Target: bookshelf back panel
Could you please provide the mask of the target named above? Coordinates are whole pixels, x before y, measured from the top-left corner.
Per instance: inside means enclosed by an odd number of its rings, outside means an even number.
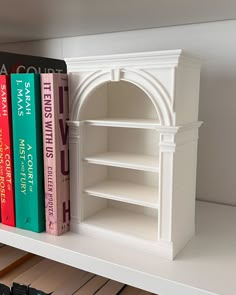
[[[100,153],[111,152],[128,153],[145,155],[154,156],[158,157],[159,153],[159,135],[158,131],[145,129],[125,128],[110,127],[92,126],[84,124],[83,135],[83,150],[84,156],[89,156]]]
[[[141,118],[158,119],[157,113],[150,99],[144,91],[137,86],[131,83],[124,81],[118,82],[112,82],[108,83],[108,95],[109,99],[108,101],[109,105],[108,106],[109,117],[113,117],[120,118],[124,117],[131,118]]]
[[[84,215],[84,219],[82,220],[82,224],[102,230],[110,231],[114,234],[118,233],[119,234],[131,236],[148,240],[153,240],[157,241],[158,233],[158,225],[157,210],[149,209],[145,209],[139,206],[127,204],[121,205],[122,203],[114,201],[108,201],[106,208],[102,208],[94,213],[87,216]],[[85,202],[90,202],[89,199],[93,202],[94,197],[89,197],[85,198]]]
[[[99,183],[107,179],[108,179],[109,175],[108,176],[108,172],[109,174],[107,166],[91,164],[85,162],[84,164],[83,162],[83,172],[84,170],[83,177],[83,187],[86,188],[89,186]]]
[[[154,172],[143,171],[130,169],[126,169],[113,167],[108,167],[108,177],[110,180],[125,181],[131,182],[137,184],[150,186],[158,188],[159,178],[159,174],[158,174]]]
[[[83,203],[82,201],[83,206],[82,215],[81,221],[97,213],[104,209],[108,208],[108,200],[103,198],[98,198],[85,195],[87,194],[82,194],[83,198]]]
[[[154,208],[148,208],[146,207],[133,204],[129,204],[124,202],[116,201],[89,195],[83,194],[83,215],[82,220],[87,218],[100,211],[104,209],[111,208],[113,208],[126,211],[127,212],[135,213],[147,216],[149,216],[157,218],[158,216],[158,209]]]
[[[94,119],[107,117],[108,109],[107,85],[108,84],[104,84],[99,87],[96,88],[90,95],[86,97],[86,99],[82,107],[80,115],[80,120]]]
[[[108,137],[108,147],[110,151],[117,152],[144,154],[154,156],[158,156],[159,152],[158,150],[159,144],[159,133],[154,130],[139,129],[125,128],[109,128]]]
[[[135,119],[133,118],[142,119],[153,119],[157,120],[158,116],[155,108],[152,102],[146,93],[141,89],[137,86],[131,83],[123,81],[118,82],[109,82],[97,87],[92,93],[87,96],[80,113],[80,121],[85,120],[103,118],[126,118]]]
[[[83,127],[83,139],[82,143],[83,147],[83,156],[89,156],[91,155],[103,153],[108,151],[108,136],[109,136],[108,132],[108,128],[104,127],[98,127],[90,126],[85,124]]]
[[[149,186],[158,189],[159,177],[159,173],[138,170],[123,168],[114,167],[110,167],[103,165],[90,164],[85,162],[83,165],[84,172],[83,177],[83,184],[84,188],[96,184],[105,180],[116,181],[123,181],[130,182],[135,184]]]
[[[119,202],[112,200],[108,200],[108,208],[114,208],[131,212],[144,215],[146,216],[150,216],[155,217],[157,218],[158,214],[158,210],[157,209],[149,208],[141,206],[133,205],[134,204],[129,204],[121,202]]]

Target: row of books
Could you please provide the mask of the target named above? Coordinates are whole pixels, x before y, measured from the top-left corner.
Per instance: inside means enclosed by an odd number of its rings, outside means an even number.
[[[0,249],[0,295],[45,295],[49,294],[56,295],[85,295],[83,294],[92,295],[146,295],[151,295],[151,293],[129,286],[119,282],[115,281],[69,266],[44,258],[27,253],[18,249],[12,248],[8,246],[2,246]]]
[[[69,161],[68,138],[68,129],[66,122],[69,113],[68,106],[68,80],[66,72],[66,65],[64,61],[47,58],[29,56],[0,52],[1,71],[0,80],[0,184],[1,206],[1,219],[3,224],[42,233],[45,229],[50,234],[59,235],[69,230],[70,209],[69,198]]]

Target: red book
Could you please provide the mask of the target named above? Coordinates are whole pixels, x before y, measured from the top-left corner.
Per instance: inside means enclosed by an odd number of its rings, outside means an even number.
[[[2,223],[11,226],[15,226],[15,220],[14,197],[13,169],[12,141],[12,137],[11,133],[12,129],[11,124],[11,106],[10,83],[9,76],[5,75],[0,75],[0,185],[1,207],[1,213]]]

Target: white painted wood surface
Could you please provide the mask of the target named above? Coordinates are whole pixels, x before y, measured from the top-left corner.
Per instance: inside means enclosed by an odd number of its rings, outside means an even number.
[[[83,123],[90,125],[97,126],[118,127],[131,128],[153,129],[156,129],[160,124],[158,120],[144,119],[134,119],[126,118],[128,119],[118,118],[104,118],[102,119],[91,120],[87,120]]]
[[[158,158],[156,157],[145,155],[132,154],[128,153],[127,154],[123,153],[113,152],[106,152],[108,153],[99,154],[91,156],[86,157],[83,159],[89,163],[104,165],[117,167],[121,167],[131,169],[135,169],[144,171],[159,172]]]
[[[236,215],[236,208],[228,206],[213,204],[205,202],[197,202],[196,213],[196,235],[181,252],[173,262],[146,252],[144,247],[142,251],[126,245],[126,251],[120,251],[124,241],[116,242],[99,237],[94,238],[85,236],[70,232],[62,236],[56,237],[43,233],[39,234],[15,228],[0,225],[0,238],[1,242],[30,252],[104,276],[125,283],[162,295],[173,295],[177,294],[186,295],[235,295],[236,285],[235,277],[236,259],[236,237],[235,233]]]
[[[175,5],[173,10],[172,0],[164,0],[160,1],[150,0],[130,0],[124,3],[119,1],[109,0],[100,0],[99,4],[89,0],[86,1],[80,0],[75,1],[71,0],[64,1],[60,0],[44,0],[34,3],[29,0],[23,0],[20,2],[13,0],[1,3],[1,8],[0,17],[2,21],[0,29],[0,43],[67,37],[73,36],[132,30],[175,25],[188,24],[203,22],[216,21],[235,18],[236,5],[234,0],[214,0],[214,6],[210,0],[201,1],[187,0],[175,0]],[[8,8],[14,6],[14,11]]]
[[[115,200],[137,205],[154,208],[158,208],[158,191],[156,187],[146,186],[130,182],[124,181],[105,180],[90,187],[85,188],[85,192],[89,195],[108,199]]]
[[[196,168],[198,133],[198,129],[201,124],[198,120],[198,110],[200,67],[200,59],[180,50],[160,51],[88,57],[66,59],[69,74],[70,104],[70,126],[71,198],[72,211],[71,218],[72,230],[93,235],[96,230],[102,235],[106,233],[108,238],[122,238],[122,227],[124,239],[133,245],[140,247],[145,242],[147,248],[163,256],[173,259],[194,234],[195,228],[194,221],[196,182]],[[153,195],[159,196],[155,203],[149,201],[148,209],[145,203],[146,197],[146,190],[139,191],[139,185],[147,185],[154,180],[150,173],[156,173]],[[136,185],[125,185],[121,194],[120,183],[113,180],[114,175],[120,180],[125,175],[131,176],[134,169],[143,172],[141,183],[140,178],[132,177]],[[86,190],[87,186],[96,187],[103,182],[102,191],[91,190],[88,197]],[[121,168],[115,174],[110,171],[110,167]],[[114,185],[109,187],[109,183],[104,182],[107,178]],[[148,244],[145,240],[156,241],[156,245],[152,243]],[[97,165],[104,166],[98,170]],[[135,189],[138,196],[135,200]],[[129,197],[130,187],[132,192]],[[89,229],[84,224],[89,225]]]
[[[112,234],[116,233],[124,235],[132,236],[146,240],[157,240],[158,226],[157,222],[157,218],[156,218],[142,214],[131,212],[127,210],[123,210],[115,208],[108,208],[101,210],[97,213],[89,217],[84,219],[81,226],[85,225],[90,226],[99,230],[107,231],[107,236],[109,239],[109,232]]]

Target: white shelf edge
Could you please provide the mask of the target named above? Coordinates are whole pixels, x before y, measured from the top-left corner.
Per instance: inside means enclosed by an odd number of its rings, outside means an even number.
[[[190,123],[184,125],[174,126],[163,126],[159,124],[155,124],[155,129],[152,125],[153,128],[150,128],[156,130],[157,132],[161,132],[165,133],[166,132],[174,134],[178,132],[185,132],[190,130],[199,128],[202,124],[202,121],[198,121]],[[67,125],[73,127],[78,127],[81,125],[85,124],[97,126],[106,126],[101,122],[99,118],[98,120],[91,120],[77,121],[73,121],[67,120]],[[116,127],[124,127],[122,126],[113,126]],[[108,124],[107,127],[109,127]]]
[[[128,128],[147,129],[155,129],[160,126],[160,124],[157,120],[139,119],[135,119],[107,118],[101,118],[103,119],[99,119],[87,120],[83,121],[83,123],[89,125],[93,126],[112,127]]]
[[[107,239],[96,238],[96,239],[70,232],[58,237],[52,236],[45,233],[39,234],[24,230],[7,226],[0,224],[0,242],[59,262],[115,280],[152,292],[159,294],[165,294],[198,295],[234,295],[235,285],[235,280],[233,276],[228,276],[228,271],[225,273],[226,265],[222,268],[216,268],[217,263],[223,261],[227,258],[228,267],[232,270],[235,266],[236,252],[221,251],[219,256],[218,248],[222,246],[214,244],[215,238],[220,239],[217,234],[215,220],[222,224],[229,229],[221,233],[230,239],[224,245],[233,250],[236,238],[231,235],[236,225],[231,223],[232,218],[236,219],[236,208],[204,202],[198,202],[197,215],[197,235],[177,257],[176,261],[170,261],[148,253],[127,247],[125,253],[121,251],[121,245],[113,242]],[[217,291],[216,283],[226,287],[225,292]],[[199,249],[199,239],[206,247],[202,253]],[[208,284],[207,290],[201,285]],[[190,273],[195,273],[196,277],[192,277]],[[214,234],[208,234],[211,229]],[[219,261],[212,260],[214,256]],[[213,246],[209,248],[209,242]],[[213,274],[208,271],[212,269]],[[202,271],[199,273],[199,266]],[[195,255],[199,255],[198,259]],[[219,213],[221,217],[219,220]]]
[[[156,203],[152,203],[144,202],[133,200],[123,197],[119,197],[112,195],[105,194],[92,191],[88,189],[84,190],[84,192],[88,195],[92,197],[96,197],[103,198],[116,201],[122,202],[135,205],[141,206],[149,208],[158,209],[159,207]]]
[[[159,172],[159,165],[153,165],[153,162],[157,161],[157,158],[155,157],[139,155],[129,154],[116,153],[108,152],[109,153],[104,153],[91,156],[84,157],[84,161],[85,161],[91,164],[104,165],[108,166],[124,168],[137,170],[153,172]]]
[[[1,225],[0,228],[0,237],[5,244],[18,248],[43,257],[57,261],[64,264],[79,268],[85,271],[91,272],[110,279],[118,281],[152,292],[159,292],[163,287],[159,288],[157,287],[164,285],[164,291],[174,289],[177,294],[190,295],[215,295],[215,294],[203,291],[187,286],[182,285],[178,283],[169,281],[162,278],[151,276],[141,271],[137,271],[108,260],[105,260],[98,257],[89,255],[82,252],[72,250],[70,247],[64,247],[58,246],[52,238],[48,240],[45,236],[38,240],[37,240],[33,233],[25,235],[20,230],[16,230],[14,234]],[[97,244],[97,240],[87,238],[83,238],[83,242],[88,243],[88,248],[91,248],[91,244],[95,245]],[[77,234],[66,235],[69,241],[79,243],[80,239],[76,238]],[[103,242],[104,249],[108,246],[107,240]],[[114,251],[115,256],[119,254]],[[2,233],[4,233],[4,237],[3,239]]]
[[[159,208],[158,203],[158,198],[155,194],[156,189],[156,195],[158,194],[158,188],[154,188],[142,185],[139,185],[127,182],[119,181],[104,181],[97,184],[86,188],[84,191],[87,195],[97,197],[113,200],[117,201],[136,205],[146,207],[158,209]],[[129,192],[127,195],[127,187]],[[137,197],[137,191],[139,195]],[[141,198],[143,194],[143,199]],[[149,201],[145,201],[145,199],[148,200]]]

